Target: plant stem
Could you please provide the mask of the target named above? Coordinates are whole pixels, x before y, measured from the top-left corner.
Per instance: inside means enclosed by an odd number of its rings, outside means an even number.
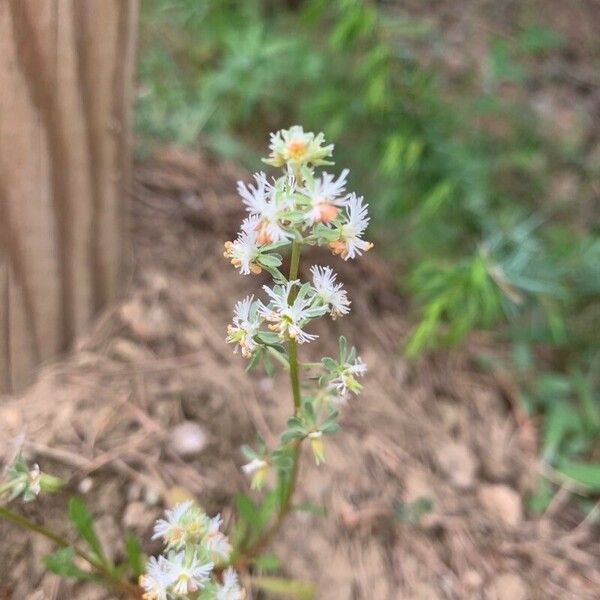
[[[75,553],[101,575],[109,585],[130,597],[135,598],[141,598],[141,590],[138,586],[120,578],[92,557],[83,551],[75,547],[66,539],[45,527],[28,519],[27,518],[0,505],[0,517],[22,528],[41,535],[47,538],[60,548],[73,547]]]
[[[268,545],[278,532],[291,507],[298,477],[300,460],[301,440],[294,440],[293,445],[293,462],[290,476],[282,495],[282,502],[275,520],[259,539],[236,560],[236,566],[241,567],[245,565],[249,559],[255,557]],[[291,338],[288,342],[289,373],[294,407],[294,415],[299,413],[301,405],[301,399],[299,373],[299,365],[297,353],[297,342]],[[288,281],[297,279],[301,249],[301,243],[295,240],[292,245],[289,275]],[[291,291],[288,298],[288,304],[293,304],[299,290],[295,287]]]
[[[294,413],[297,414],[300,408],[301,402],[299,375],[299,366],[297,352],[297,343],[295,339],[290,338],[288,345],[288,352],[290,381],[292,390],[294,406]],[[298,275],[301,246],[300,242],[294,241],[292,245],[290,267],[288,281],[296,280]],[[299,290],[295,287],[290,292],[288,299],[288,304],[293,304]]]

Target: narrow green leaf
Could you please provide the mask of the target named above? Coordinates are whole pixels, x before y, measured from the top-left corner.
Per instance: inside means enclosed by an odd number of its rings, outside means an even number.
[[[321,430],[323,434],[330,435],[334,434],[340,431],[340,425],[334,422],[326,422],[321,426]]]
[[[47,570],[62,577],[70,578],[81,581],[94,579],[92,573],[82,570],[74,564],[75,551],[73,547],[65,547],[57,550],[43,558],[43,562]]]
[[[238,494],[235,498],[235,503],[238,515],[251,529],[255,529],[259,520],[259,509],[249,497],[244,494]]]
[[[559,467],[558,471],[565,476],[573,480],[590,491],[593,492],[600,492],[600,463],[582,463],[568,462],[570,463],[565,463]]]
[[[252,586],[280,598],[286,598],[294,600],[313,600],[315,596],[314,586],[310,583],[282,578],[260,576],[251,578]]]
[[[298,512],[305,512],[313,514],[319,516],[323,517],[327,516],[327,511],[325,507],[321,506],[308,502],[303,503],[293,506],[294,510]]]
[[[76,497],[71,497],[68,505],[69,517],[82,540],[86,542],[97,558],[104,564],[109,564],[105,556],[100,542],[95,532],[93,524],[93,519],[89,511],[83,501]]]
[[[573,374],[574,383],[579,399],[584,417],[584,425],[589,434],[594,435],[600,431],[600,406],[594,397],[593,389],[586,379],[581,371],[577,369]]]
[[[260,254],[258,257],[258,262],[263,266],[273,268],[279,267],[282,263],[282,259],[279,255],[273,254]]]
[[[277,334],[273,332],[261,331],[255,334],[253,339],[261,343],[268,345],[274,345],[281,346],[281,340]]]
[[[258,557],[253,560],[252,563],[257,569],[262,571],[269,572],[277,571],[280,568],[281,564],[279,560],[275,554],[265,554]]]
[[[324,357],[321,361],[323,367],[329,371],[334,371],[336,370],[338,365],[337,364],[332,358],[328,357]]]
[[[563,401],[559,401],[553,406],[548,414],[544,424],[544,441],[543,454],[545,459],[550,462],[558,451],[563,440],[569,432],[573,430],[576,424],[574,422],[577,418],[568,403]]]
[[[137,537],[131,534],[128,534],[125,540],[125,551],[126,557],[133,575],[136,579],[142,574],[144,573],[145,567],[145,557],[141,547],[141,545]]]

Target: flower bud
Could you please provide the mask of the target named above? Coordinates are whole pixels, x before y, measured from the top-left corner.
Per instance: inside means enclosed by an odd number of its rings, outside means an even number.
[[[319,465],[325,462],[324,445],[321,431],[314,431],[308,434],[308,438],[310,439],[311,447],[315,460],[316,464]]]

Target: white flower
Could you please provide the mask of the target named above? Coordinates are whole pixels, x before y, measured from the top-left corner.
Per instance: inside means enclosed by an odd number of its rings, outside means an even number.
[[[242,469],[246,475],[252,475],[257,471],[261,469],[268,467],[268,463],[264,460],[255,458],[248,463],[242,466]]]
[[[267,182],[265,174],[261,172],[254,175],[257,183],[256,187],[251,185],[246,186],[243,182],[238,181],[238,191],[251,217],[256,217],[254,228],[256,232],[256,242],[260,245],[293,238],[294,234],[285,230],[281,225],[281,221],[285,216],[285,212],[289,207],[288,202],[276,203],[273,186]]]
[[[253,338],[260,328],[261,321],[257,314],[251,315],[254,296],[251,295],[242,300],[237,302],[234,308],[233,324],[228,326],[227,331],[227,342],[236,344],[234,352],[240,349],[243,357],[248,358],[251,356],[257,345]]]
[[[184,518],[194,502],[190,500],[177,505],[172,509],[165,511],[166,519],[160,519],[156,521],[154,528],[152,539],[162,538],[169,543],[179,544],[183,539],[185,531],[185,527]]]
[[[140,577],[139,582],[140,586],[144,589],[143,600],[167,600],[168,597],[167,592],[168,587],[175,581],[169,567],[169,563],[162,555],[157,558],[151,557],[148,561],[145,574]]]
[[[246,185],[243,181],[237,181],[237,188],[242,200],[250,214],[259,214],[262,212],[264,205],[268,203],[273,190],[272,186],[268,181],[264,172],[258,172],[253,175],[256,182],[256,187],[251,184]]]
[[[195,544],[206,533],[209,522],[208,518],[191,500],[178,504],[173,509],[165,511],[166,519],[159,519],[154,526],[154,533],[152,539],[163,538],[168,548],[173,548],[178,549],[191,542]]]
[[[342,404],[346,402],[349,392],[356,394],[360,393],[362,386],[356,379],[357,376],[363,376],[367,371],[367,365],[358,356],[353,364],[348,363],[338,372],[338,376],[329,381],[329,387],[337,393],[336,402]]]
[[[231,264],[240,270],[241,274],[247,275],[251,273],[256,274],[260,273],[263,269],[257,264],[256,259],[259,253],[259,245],[257,239],[257,230],[260,226],[260,219],[256,216],[251,216],[244,220],[241,226],[241,230],[236,240],[225,242],[224,246],[225,248],[224,256],[230,259]]]
[[[334,180],[334,176],[323,171],[322,177],[315,179],[312,186],[301,190],[310,200],[311,204],[311,208],[305,215],[305,220],[308,225],[312,225],[316,222],[320,222],[327,223],[335,219],[338,213],[338,207],[346,206],[347,196],[340,197],[345,191],[346,181],[349,170],[344,169],[337,180]]]
[[[331,163],[327,162],[325,158],[330,157],[334,148],[333,144],[323,146],[325,136],[321,133],[316,135],[311,132],[305,132],[301,126],[296,125],[287,130],[281,130],[276,133],[270,133],[270,148],[271,152],[268,159],[263,159],[266,163],[276,167],[280,167],[287,164],[297,169],[303,165],[310,163],[317,166]]]
[[[244,600],[245,596],[244,592],[240,587],[238,580],[238,577],[235,571],[230,567],[223,572],[223,584],[218,588],[216,600]]]
[[[25,460],[19,451],[7,471],[7,480],[5,484],[0,486],[0,497],[5,493],[9,493],[9,500],[13,500],[20,496],[24,502],[34,501],[41,491],[42,472],[36,463],[30,468]]]
[[[347,293],[343,288],[343,283],[336,283],[337,275],[330,267],[312,266],[311,271],[313,278],[313,283],[317,296],[322,302],[330,307],[330,314],[334,320],[339,316],[348,314],[350,311],[350,301],[347,297]]]
[[[325,461],[325,456],[323,438],[322,440],[323,435],[322,431],[316,430],[318,431],[313,431],[308,434],[308,438],[310,442],[312,451],[317,465],[323,464]]]
[[[216,555],[224,560],[228,559],[231,552],[231,546],[226,536],[219,530],[222,523],[221,515],[218,515],[211,519],[208,527],[208,531],[203,541],[203,543],[209,552]]]
[[[41,480],[42,474],[38,464],[34,464],[32,468],[28,473],[28,494],[31,496],[37,497],[41,490]]]
[[[283,286],[276,286],[272,289],[265,285],[263,289],[270,296],[271,300],[268,306],[259,302],[259,314],[272,324],[269,328],[278,332],[281,339],[293,338],[300,344],[317,339],[317,335],[306,333],[302,328],[309,319],[319,316],[324,312],[320,307],[312,307],[312,298],[300,293],[289,306],[288,300],[292,288],[300,284],[298,280],[288,282]]]
[[[199,590],[203,587],[214,567],[214,562],[201,563],[195,555],[190,559],[185,556],[183,551],[167,560],[168,566],[168,571],[173,580],[173,590],[176,594],[183,595],[193,593]]]
[[[241,467],[243,472],[248,476],[252,476],[251,488],[254,489],[260,490],[268,473],[269,465],[266,461],[258,458],[254,458],[249,462]]]
[[[368,211],[368,205],[363,205],[363,197],[358,197],[353,192],[349,197],[346,207],[346,222],[341,226],[339,239],[330,243],[329,245],[334,254],[340,254],[344,260],[358,256],[372,248],[373,244],[362,240],[361,237],[367,227],[369,222]]]

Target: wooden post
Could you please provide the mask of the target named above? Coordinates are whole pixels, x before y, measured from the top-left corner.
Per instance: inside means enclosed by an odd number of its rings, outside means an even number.
[[[65,350],[74,335],[82,331],[96,311],[116,296],[123,268],[126,197],[130,184],[131,116],[138,9],[138,0],[0,0],[0,392],[16,392],[30,381],[37,365]]]

